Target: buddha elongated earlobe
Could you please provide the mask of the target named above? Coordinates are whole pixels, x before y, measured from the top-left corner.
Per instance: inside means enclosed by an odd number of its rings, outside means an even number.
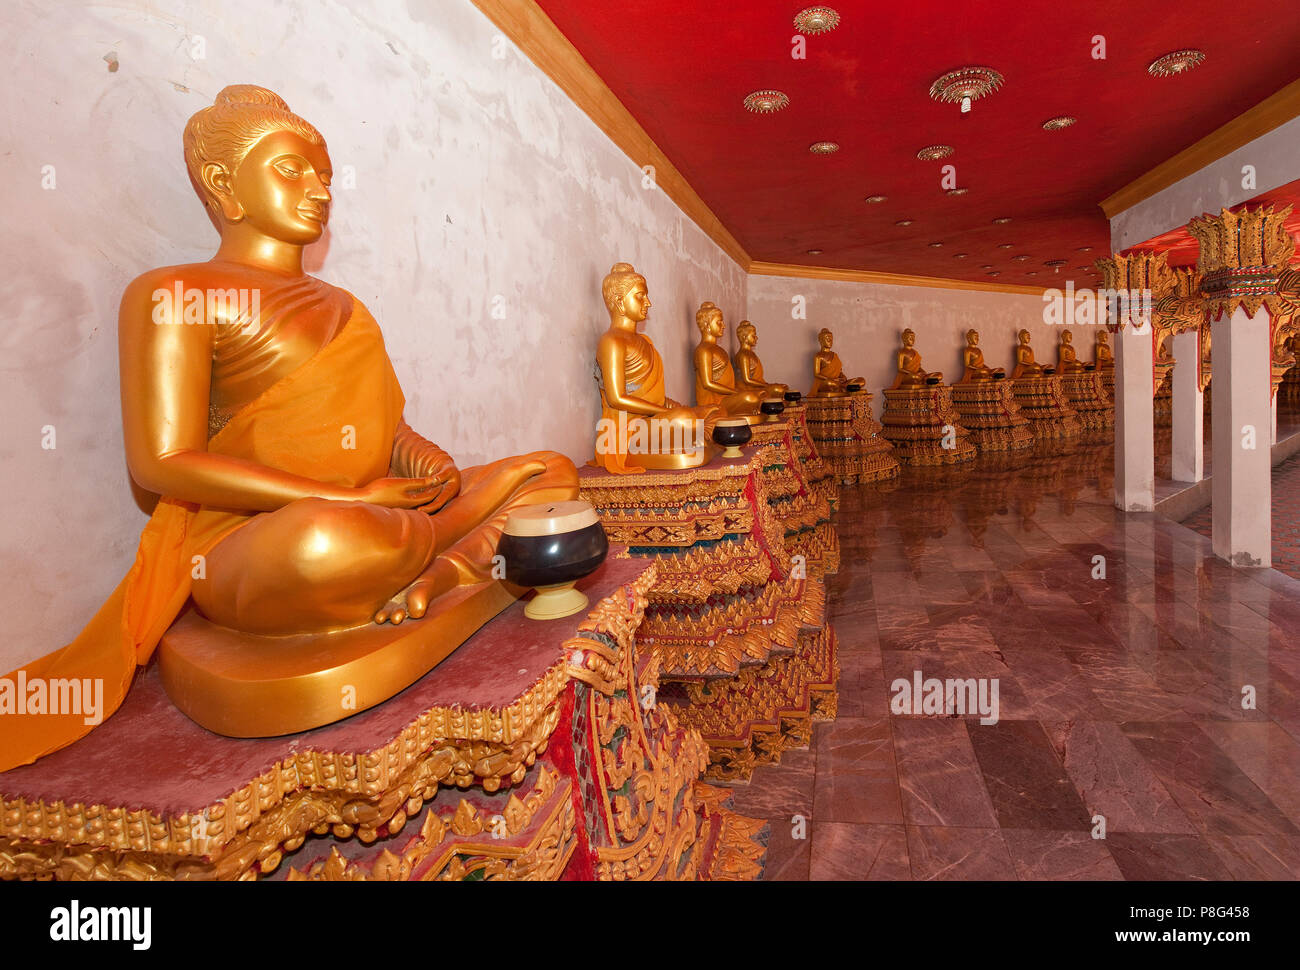
[[[203,184],[213,202],[227,222],[233,223],[241,221],[244,217],[244,210],[235,197],[230,178],[230,174],[224,166],[216,162],[207,162],[202,166],[201,175]]]

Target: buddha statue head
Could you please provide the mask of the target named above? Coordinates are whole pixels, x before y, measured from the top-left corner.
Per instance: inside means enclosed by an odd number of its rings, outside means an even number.
[[[696,314],[696,323],[702,338],[707,339],[715,339],[721,336],[724,331],[724,324],[722,311],[713,302],[705,301],[699,308]]]
[[[973,329],[969,329],[966,334],[966,339],[968,346],[973,347],[978,346],[979,340],[979,334],[977,330]]]
[[[261,238],[302,247],[320,239],[328,217],[332,168],[323,136],[310,124],[290,111],[286,103],[272,91],[253,85],[231,85],[219,92],[213,105],[201,109],[189,119],[183,135],[184,155],[191,180],[204,202],[211,220],[224,238],[235,232],[251,241]]]
[[[602,296],[612,319],[622,318],[635,324],[645,321],[652,306],[645,278],[628,263],[616,263],[602,282]]]
[[[1068,346],[1070,346],[1072,342],[1072,335],[1070,329],[1064,329],[1061,334],[1060,339],[1061,344]]]
[[[822,328],[818,334],[818,341],[820,346],[823,351],[829,351],[833,344],[833,334],[828,328]]]
[[[1108,347],[1108,330],[1102,329],[1097,332],[1096,339],[1096,345],[1102,347]]]
[[[736,335],[739,345],[746,350],[751,350],[756,346],[757,340],[757,333],[756,328],[750,321],[746,320],[740,323],[736,329]]]
[[[1026,329],[1021,329],[1018,334],[1018,341],[1021,346],[1028,346],[1031,338],[1030,332]]]
[[[903,347],[909,349],[913,347],[915,343],[916,337],[915,332],[909,328],[903,331],[902,336],[902,341]]]

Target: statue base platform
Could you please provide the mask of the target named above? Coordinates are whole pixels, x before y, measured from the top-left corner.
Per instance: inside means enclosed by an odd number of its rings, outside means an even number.
[[[993,381],[961,382],[951,385],[953,405],[961,422],[981,456],[991,452],[1015,452],[1032,447],[1035,439],[1028,420],[1024,416],[1015,400],[1011,381],[1005,379]]]
[[[636,653],[634,639],[656,576],[654,568],[614,547],[603,566],[578,584],[595,605],[590,614],[543,622],[527,620],[517,602],[480,630],[434,670],[391,700],[338,723],[290,737],[237,741],[207,732],[168,702],[155,664],[142,670],[119,711],[76,744],[0,776],[0,877],[53,879],[254,879],[267,876],[320,879],[625,879],[756,878],[764,861],[764,824],[732,814],[723,795],[697,781],[710,756],[698,733],[678,724],[669,705],[654,704],[658,669]]]
[[[1085,434],[1110,431],[1114,426],[1114,403],[1106,394],[1102,375],[1095,370],[1061,374],[1063,390],[1070,405],[1077,413]]]
[[[830,467],[837,481],[844,484],[878,481],[895,477],[899,472],[899,463],[892,446],[881,434],[882,426],[874,419],[871,409],[872,395],[864,391],[852,394],[805,398],[806,421],[818,453]]]
[[[371,624],[326,635],[273,637],[245,634],[212,624],[190,608],[164,634],[158,652],[160,678],[168,695],[180,710],[210,731],[231,737],[252,738],[298,733],[338,721],[385,701],[425,675],[492,618],[511,605],[525,590],[492,581],[456,589],[438,600],[425,617],[397,624]]]
[[[1066,399],[1060,375],[1042,375],[1010,379],[1015,399],[1038,441],[1079,437],[1082,431],[1082,424]]]
[[[585,469],[580,472],[580,496],[594,505],[612,542],[626,544],[632,554],[655,561],[659,580],[650,591],[646,616],[637,633],[638,650],[655,658],[664,684],[707,681],[721,691],[723,682],[766,675],[783,684],[798,675],[786,660],[798,652],[802,638],[825,628],[825,575],[838,568],[839,552],[826,499],[809,491],[787,446],[746,446],[743,459],[724,459],[692,472],[617,476]],[[733,706],[734,724],[714,730],[704,739],[710,746],[748,736],[744,723],[753,713]]]
[[[885,407],[881,417],[884,437],[893,445],[895,456],[901,464],[927,466],[955,464],[975,459],[976,450],[953,405],[952,388],[946,385],[937,385],[891,388],[884,389]]]

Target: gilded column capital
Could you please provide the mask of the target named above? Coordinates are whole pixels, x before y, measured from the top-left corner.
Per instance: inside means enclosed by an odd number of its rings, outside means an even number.
[[[1271,316],[1294,313],[1296,309],[1294,272],[1289,270],[1289,264],[1295,253],[1296,243],[1284,224],[1292,209],[1291,205],[1279,210],[1269,205],[1235,212],[1225,209],[1218,215],[1206,215],[1191,221],[1187,227],[1200,245],[1198,262],[1206,311],[1212,319],[1241,306],[1251,315],[1257,313],[1261,305],[1267,307]]]

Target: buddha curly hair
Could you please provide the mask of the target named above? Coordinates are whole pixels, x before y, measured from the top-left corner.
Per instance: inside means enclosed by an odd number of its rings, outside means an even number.
[[[721,315],[721,311],[715,304],[710,301],[705,301],[699,308],[696,315],[696,321],[697,327],[703,335],[710,321],[714,314]]]
[[[625,262],[621,262],[614,265],[602,282],[602,296],[608,310],[612,312],[616,309],[617,304],[638,282],[645,284],[645,278],[637,272],[631,264]]]
[[[191,180],[218,226],[216,201],[202,182],[201,173],[206,164],[216,162],[232,173],[261,138],[277,129],[290,131],[317,145],[325,147],[325,141],[316,128],[292,112],[285,101],[273,92],[259,85],[229,85],[219,92],[212,105],[201,109],[189,119],[183,134],[184,156]]]

